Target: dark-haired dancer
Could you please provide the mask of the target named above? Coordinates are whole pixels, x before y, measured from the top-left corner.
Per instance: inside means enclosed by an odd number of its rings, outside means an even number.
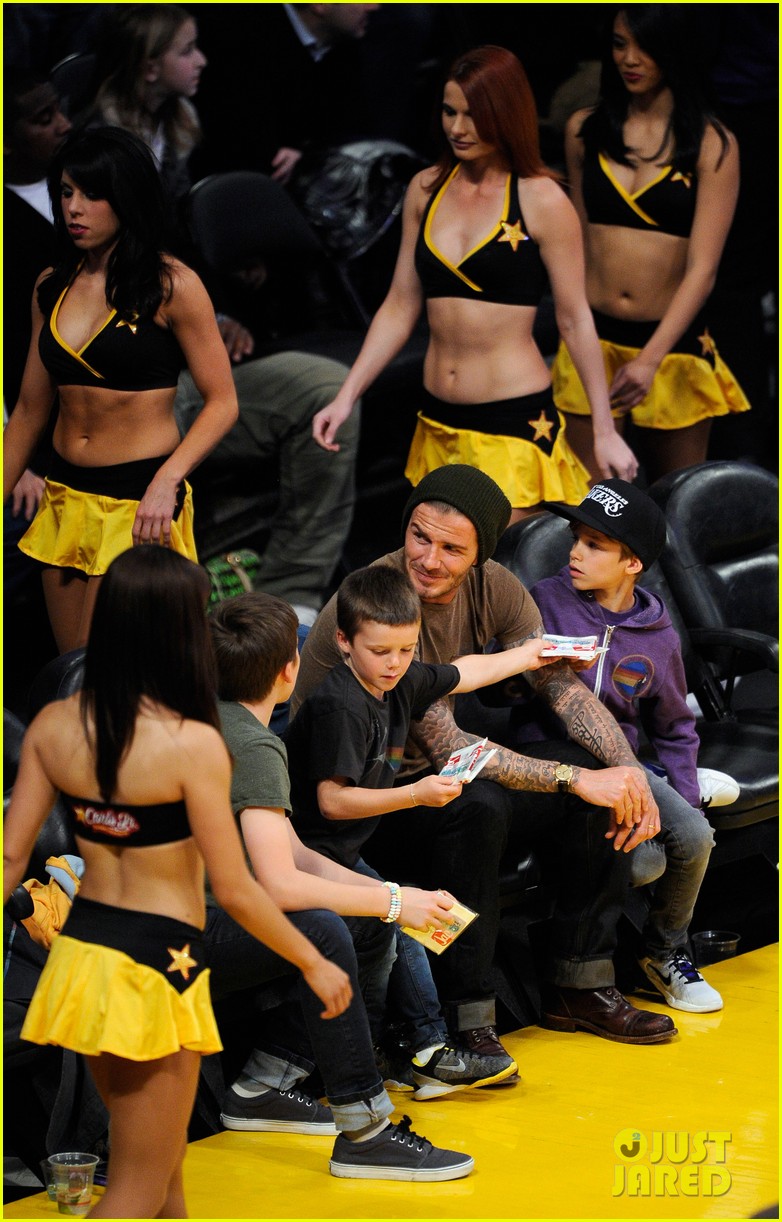
[[[185,478],[237,420],[237,404],[228,359],[207,293],[195,273],[162,250],[164,207],[159,178],[149,151],[139,139],[118,128],[100,128],[69,139],[56,156],[48,180],[61,259],[39,278],[33,303],[32,340],[20,394],[4,436],[4,499],[9,495],[29,461],[58,396],[59,412],[54,431],[54,454],[39,511],[19,547],[43,565],[43,582],[48,611],[59,650],[64,653],[85,643],[99,578],[116,555],[135,544],[158,542],[194,559],[191,492]],[[182,440],[172,410],[179,372],[185,363],[206,403],[204,408]]]
[[[406,196],[401,247],[390,291],[374,319],[356,363],[335,401],[316,415],[313,424],[316,439],[328,449],[357,399],[408,340],[426,300],[430,340],[425,362],[422,406],[405,473],[415,486],[431,470],[452,462],[468,463],[492,476],[512,503],[514,521],[539,507],[545,499],[579,503],[588,489],[587,473],[567,443],[563,421],[554,407],[549,372],[531,333],[537,307],[550,281],[559,329],[588,388],[601,473],[633,479],[637,468],[634,456],[615,429],[610,412],[597,339],[584,292],[582,253],[577,214],[540,159],[534,99],[517,57],[503,48],[487,46],[465,54],[451,66],[442,101],[443,154],[437,164],[414,177]]]
[[[205,922],[204,869],[219,903],[252,934],[297,967],[324,1005],[324,1020],[342,1014],[352,998],[348,974],[328,961],[288,920],[248,871],[229,803],[231,761],[218,729],[215,673],[205,614],[208,584],[204,570],[169,549],[151,547],[126,551],[110,566],[98,593],[87,650],[83,692],[46,706],[26,731],[20,767],[4,828],[4,902],[21,879],[40,828],[61,791],[86,869],[65,930],[55,941],[28,1013],[22,1037],[35,1043],[60,1045],[85,1055],[110,1115],[111,1153],[108,1188],[92,1215],[113,1218],[187,1217],[181,1172],[201,1055],[221,1050],[211,1005],[201,937]]]
[[[733,216],[739,187],[739,158],[735,138],[709,113],[701,94],[681,11],[693,7],[673,4],[633,4],[617,11],[604,60],[599,104],[592,110],[575,112],[566,129],[566,157],[574,201],[582,222],[586,247],[587,293],[601,341],[612,408],[619,428],[628,412],[638,428],[648,479],[706,460],[712,418],[749,409],[748,401],[718,353],[704,312]],[[590,410],[580,376],[563,345],[552,370],[557,407],[566,414],[569,440],[594,477],[601,475],[599,455],[592,452]]]

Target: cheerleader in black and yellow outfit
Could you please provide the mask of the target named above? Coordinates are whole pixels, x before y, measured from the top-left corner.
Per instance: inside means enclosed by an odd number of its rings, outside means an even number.
[[[217,900],[237,922],[302,971],[305,980],[323,1002],[325,1019],[343,1012],[351,998],[349,976],[330,962],[292,925],[248,871],[229,800],[230,761],[218,728],[214,671],[205,615],[208,584],[204,570],[170,549],[157,546],[126,550],[110,565],[98,592],[87,650],[83,693],[46,706],[29,727],[4,828],[4,902],[24,875],[34,842],[58,791],[63,794],[85,870],[71,913],[52,947],[22,1031],[26,1040],[65,1047],[85,1055],[110,1117],[109,1186],[92,1215],[113,1218],[187,1217],[182,1184],[182,1166],[201,1055],[221,1048],[211,1005],[202,943],[205,867]]]
[[[442,123],[445,151],[437,164],[415,176],[405,199],[401,247],[390,291],[373,321],[360,354],[336,399],[313,418],[314,437],[326,449],[336,449],[335,436],[360,396],[410,337],[425,302],[429,333],[420,410],[405,472],[414,485],[433,469],[449,463],[466,463],[489,473],[511,502],[514,522],[552,499],[578,504],[588,490],[589,474],[569,445],[564,418],[553,404],[550,373],[533,337],[536,308],[550,284],[558,325],[587,389],[601,474],[633,480],[638,464],[612,421],[597,337],[584,292],[582,248],[576,212],[539,157],[535,104],[522,66],[509,50],[488,45],[462,55],[452,66],[443,92]]]
[[[720,356],[704,308],[713,284],[736,204],[739,181],[738,152],[734,138],[707,111],[698,93],[689,40],[680,26],[682,5],[631,5],[617,12],[603,68],[601,100],[593,110],[576,112],[565,130],[568,175],[585,236],[587,291],[601,345],[612,408],[620,428],[623,416],[631,413],[649,479],[706,460],[712,418],[750,409],[743,391]],[[571,444],[594,476],[599,474],[592,449],[588,402],[578,372],[562,344],[552,370],[556,405],[565,416]]]
[[[162,250],[165,210],[157,169],[144,142],[117,127],[98,128],[68,139],[54,159],[49,182],[61,259],[39,277],[33,304],[33,335],[19,398],[4,434],[4,499],[10,494],[44,431],[56,398],[58,410],[53,436],[54,457],[38,512],[19,547],[40,563],[47,607],[58,648],[64,653],[85,643],[97,587],[112,558],[131,546],[156,542],[194,558],[192,494],[185,478],[236,421],[238,410],[229,362],[206,290],[194,272]],[[181,440],[173,410],[178,374],[186,364],[206,404],[188,433]]]

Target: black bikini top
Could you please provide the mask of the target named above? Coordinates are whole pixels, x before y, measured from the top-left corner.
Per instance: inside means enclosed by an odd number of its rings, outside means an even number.
[[[596,157],[585,157],[583,169],[582,192],[587,217],[590,223],[656,231],[686,238],[690,236],[694,218],[697,194],[697,180],[694,174],[674,170],[672,166],[664,167],[653,181],[631,194],[616,178],[606,157],[601,153]]]
[[[98,800],[76,797],[63,793],[62,796],[72,820],[74,835],[99,843],[136,847],[167,844],[192,837],[184,801],[143,805],[131,805],[124,803],[108,803]]]
[[[119,317],[113,308],[98,332],[77,352],[64,341],[57,330],[57,321],[61,305],[70,287],[69,283],[62,292],[47,323],[40,329],[39,352],[43,365],[57,385],[75,385],[94,386],[113,390],[132,391],[175,387],[184,363],[183,354],[173,332],[157,325],[151,317],[129,321]]]
[[[489,234],[455,266],[438,251],[432,239],[431,231],[434,215],[448,187],[460,168],[458,163],[439,191],[432,197],[423,216],[415,250],[415,265],[426,299],[441,297],[473,299],[513,305],[537,306],[548,287],[548,276],[537,245],[527,233],[518,197],[517,179],[508,174],[502,216]]]

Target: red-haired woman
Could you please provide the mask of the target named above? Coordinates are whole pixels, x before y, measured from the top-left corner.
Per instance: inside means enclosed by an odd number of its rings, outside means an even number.
[[[601,475],[633,479],[638,469],[633,454],[613,427],[599,346],[585,296],[582,249],[577,213],[540,159],[534,101],[522,66],[510,51],[489,45],[465,54],[452,65],[444,90],[441,122],[446,145],[438,163],[415,176],[406,195],[400,252],[389,293],[373,321],[361,351],[337,398],[313,418],[314,437],[326,449],[336,449],[335,434],[359,397],[408,340],[426,300],[430,339],[425,361],[423,401],[405,475],[416,485],[429,471],[452,461],[472,464],[492,476],[510,498],[516,521],[548,500],[578,503],[588,491],[588,473],[565,441],[563,420],[554,407],[549,372],[532,335],[536,309],[550,282],[558,326],[588,391]]]

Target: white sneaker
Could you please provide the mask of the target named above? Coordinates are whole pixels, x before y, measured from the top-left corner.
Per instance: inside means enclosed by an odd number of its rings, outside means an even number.
[[[638,962],[648,979],[665,999],[668,1005],[679,1010],[693,1012],[708,1012],[723,1009],[723,1001],[719,993],[708,984],[690,961],[682,948],[672,952],[667,959],[658,962],[647,956]]]
[[[704,768],[697,768],[697,776],[701,798],[701,805],[705,808],[729,805],[735,802],[740,794],[740,786],[731,776],[717,770]]]

